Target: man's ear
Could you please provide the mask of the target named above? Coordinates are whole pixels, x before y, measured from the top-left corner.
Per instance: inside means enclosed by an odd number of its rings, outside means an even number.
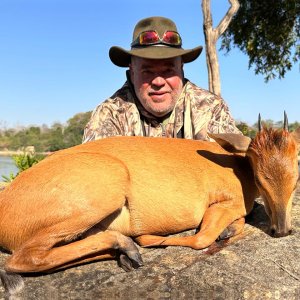
[[[300,127],[298,127],[295,131],[291,132],[291,134],[295,140],[296,140],[297,144],[298,151],[300,151]]]
[[[226,150],[233,153],[240,152],[245,153],[248,149],[249,145],[252,139],[248,137],[240,134],[227,133],[217,134],[208,133],[209,137],[210,137],[216,141],[222,147]]]

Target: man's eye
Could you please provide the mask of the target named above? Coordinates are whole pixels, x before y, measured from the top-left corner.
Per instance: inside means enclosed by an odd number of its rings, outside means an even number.
[[[143,69],[142,74],[148,75],[154,73],[152,71],[148,70],[144,70]]]
[[[163,72],[166,74],[173,74],[174,70],[172,69],[167,69]]]

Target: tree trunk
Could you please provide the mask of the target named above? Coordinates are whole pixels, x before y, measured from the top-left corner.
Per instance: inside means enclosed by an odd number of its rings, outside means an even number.
[[[220,22],[216,28],[213,28],[213,22],[211,12],[211,0],[202,0],[203,22],[203,27],[205,39],[206,51],[206,59],[208,71],[208,76],[209,90],[217,95],[221,95],[221,84],[218,58],[216,44],[219,37],[224,33],[231,21],[233,16],[237,12],[239,8],[239,4],[238,0],[228,0],[231,5],[229,9],[226,14]]]

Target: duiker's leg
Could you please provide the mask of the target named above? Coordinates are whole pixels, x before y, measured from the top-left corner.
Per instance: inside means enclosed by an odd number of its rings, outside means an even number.
[[[118,261],[118,265],[124,270],[127,272],[131,271],[142,266],[142,262],[140,261],[134,261],[129,258],[126,254],[122,253],[119,251],[114,249],[110,249],[98,255],[97,255],[76,261],[74,261],[68,264],[65,264],[60,267],[55,268],[55,270],[65,269],[67,268],[76,266],[95,261],[103,260],[108,259],[115,259]],[[54,270],[49,270],[50,273]]]
[[[225,239],[230,238],[239,234],[243,231],[245,223],[245,218],[242,218],[238,219],[229,225],[220,235],[218,239],[222,240]]]
[[[222,233],[230,224],[233,225],[232,229],[236,230],[240,233],[242,229],[241,224],[244,222],[238,216],[238,212],[240,211],[239,207],[234,207],[227,202],[228,204],[224,205],[224,202],[214,204],[207,209],[205,213],[202,221],[201,228],[199,232],[193,236],[183,237],[166,237],[151,235],[145,235],[138,237],[135,239],[140,246],[149,246],[147,247],[156,246],[185,246],[190,247],[196,249],[202,249],[207,247],[211,245]],[[232,223],[236,221],[236,223]]]
[[[31,272],[38,272],[50,270],[52,271],[65,266],[77,265],[80,261],[85,262],[113,256],[106,252],[112,249],[117,249],[124,253],[131,260],[138,266],[142,265],[142,260],[137,248],[134,244],[131,238],[127,237],[116,231],[104,231],[87,237],[83,239],[62,246],[54,247],[49,249],[42,241],[48,238],[48,234],[41,236],[40,234],[39,239],[34,238],[27,243],[20,249],[15,252],[6,262],[5,269],[10,272],[22,273]]]
[[[81,240],[76,241],[69,244],[49,249],[38,239],[31,240],[22,248],[14,252],[12,256],[8,259],[5,266],[5,271],[0,269],[0,278],[5,288],[6,293],[11,294],[16,293],[22,289],[24,285],[22,278],[17,273],[52,271],[96,260],[111,258],[115,257],[115,249],[122,251],[122,259],[119,260],[119,264],[124,270],[128,271],[134,268],[140,267],[142,263],[141,257],[131,238],[125,236],[115,231],[105,231],[87,237]],[[46,241],[48,236],[38,236]]]

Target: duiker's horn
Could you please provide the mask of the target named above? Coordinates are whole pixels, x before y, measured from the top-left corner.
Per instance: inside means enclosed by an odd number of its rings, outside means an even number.
[[[258,131],[261,132],[262,128],[261,120],[261,116],[259,112],[258,119]]]
[[[284,121],[283,128],[284,130],[288,131],[288,120],[286,112],[284,110]]]

